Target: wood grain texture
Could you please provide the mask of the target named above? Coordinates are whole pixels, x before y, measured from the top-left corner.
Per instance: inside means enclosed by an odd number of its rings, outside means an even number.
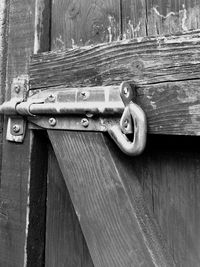
[[[200,131],[198,115],[200,108],[199,84],[200,80],[199,64],[200,34],[197,32],[182,35],[165,37],[158,39],[152,38],[148,38],[141,42],[135,41],[118,42],[113,44],[105,44],[92,47],[88,47],[62,52],[45,53],[33,57],[30,68],[30,79],[31,89],[62,88],[102,85],[119,84],[123,81],[129,81],[134,84],[137,91],[137,97],[135,101],[141,105],[147,115],[148,121],[148,129],[149,133],[189,135],[199,135]]]
[[[30,164],[30,149],[31,139],[28,133],[23,145],[18,145],[7,142],[4,134],[3,148],[2,173],[0,199],[0,212],[1,216],[0,225],[0,238],[1,242],[0,251],[0,266],[24,266],[27,257],[26,250],[26,244],[27,240],[26,231],[27,202],[28,196],[28,188]],[[7,69],[6,100],[10,99],[11,91],[10,86],[13,78],[15,78],[27,72],[28,67],[27,60],[33,50],[34,26],[34,5],[33,1],[13,1],[8,1],[7,3],[9,7],[9,23],[8,27],[9,31],[8,40],[8,62]]]
[[[173,34],[179,32],[187,32],[193,30],[199,29],[200,25],[200,0],[173,0],[175,1],[167,0],[164,1],[160,0],[148,0],[147,3],[147,35],[158,35]]]
[[[7,123],[5,120],[4,128],[3,151],[1,188],[0,195],[0,212],[1,216],[0,223],[0,237],[1,241],[0,252],[0,266],[10,266],[14,267],[23,266],[43,266],[44,258],[44,250],[45,200],[45,166],[42,164],[45,160],[39,162],[44,168],[39,174],[35,169],[36,162],[39,157],[35,155],[44,148],[44,144],[40,147],[41,143],[28,130],[23,144],[18,144],[7,142],[5,135]],[[30,0],[26,1],[12,1],[6,1],[6,5],[9,19],[4,20],[7,28],[4,38],[6,45],[4,49],[7,53],[4,54],[6,65],[4,72],[6,72],[6,83],[5,100],[9,100],[11,95],[11,85],[14,78],[20,77],[28,74],[28,65],[30,56],[33,52],[34,48],[34,36],[35,2]],[[39,207],[41,212],[34,213]]]
[[[122,35],[123,39],[132,39],[138,37],[142,37],[147,36],[147,8],[146,6],[147,2],[146,0],[122,0],[122,16],[123,28],[122,26],[123,31]]]
[[[103,0],[99,1],[87,0],[57,0],[52,2],[52,15],[51,36],[52,50],[61,49],[78,46],[95,44],[105,42],[111,42],[119,38],[120,32],[120,4],[119,0]]]
[[[36,0],[35,5],[35,30],[34,39],[35,37],[34,44],[34,53],[36,54],[40,52],[47,51],[49,51],[51,46],[51,31],[50,33],[51,27],[51,1],[49,0]]]
[[[46,266],[51,267],[76,267],[94,267],[84,238],[73,206],[65,183],[56,158],[53,150],[49,145],[48,170],[48,176],[47,199],[47,215],[46,230],[47,234],[46,241]]]
[[[130,39],[135,37],[152,36],[159,36],[178,33],[182,32],[187,32],[191,30],[195,30],[199,29],[200,23],[200,1],[188,0],[148,0],[149,1],[141,0],[123,0],[122,10],[123,18],[123,39]]]
[[[153,212],[162,230],[162,232],[170,247],[177,266],[187,267],[190,266],[196,267],[200,266],[199,248],[200,248],[199,236],[200,222],[200,208],[199,189],[200,183],[199,178],[200,174],[199,163],[200,154],[199,145],[200,140],[196,137],[158,136],[149,136],[145,152],[139,157],[125,160],[127,165],[126,171],[134,173],[130,177],[135,175],[138,179],[142,187],[144,196],[149,209]],[[123,157],[118,157],[117,165],[124,162]],[[113,144],[113,151],[117,156],[119,153]]]
[[[145,207],[141,193],[140,186],[134,176],[126,181],[129,173],[121,172],[113,159],[102,135],[97,133],[73,133],[61,131],[49,131],[48,133],[66,183],[77,215],[81,225],[95,267],[111,266],[174,266],[174,263],[167,250],[154,221],[150,217]]]
[[[136,39],[132,41],[123,41],[110,44],[104,44],[91,47],[91,46],[59,52],[53,52],[35,55],[32,59],[30,67],[30,79],[31,89],[41,89],[56,86],[74,87],[79,86],[90,86],[101,85],[118,84],[123,81],[131,81],[143,85],[145,84],[160,83],[171,81],[175,81],[199,79],[199,65],[200,59],[199,55],[200,41],[200,32],[192,32],[184,35],[173,36],[157,38],[152,38]]]

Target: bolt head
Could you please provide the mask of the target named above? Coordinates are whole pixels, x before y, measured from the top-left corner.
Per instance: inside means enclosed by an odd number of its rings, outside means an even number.
[[[89,98],[90,93],[88,92],[82,91],[80,94],[83,99],[85,100]]]
[[[15,125],[14,124],[12,128],[14,133],[19,133],[21,129],[20,125],[16,124]]]
[[[48,96],[48,101],[51,102],[55,102],[56,99],[54,95],[52,94]]]
[[[127,129],[129,125],[129,121],[130,120],[126,119],[123,124],[123,126],[126,130]]]
[[[55,118],[50,118],[49,121],[49,125],[53,127],[57,124],[57,122]]]
[[[15,93],[19,94],[20,90],[21,90],[20,85],[15,85],[14,87]]]
[[[129,93],[129,89],[126,87],[124,87],[123,90],[124,95],[127,96]]]
[[[88,119],[85,118],[81,120],[81,122],[82,126],[86,128],[87,127],[89,126],[89,122]]]

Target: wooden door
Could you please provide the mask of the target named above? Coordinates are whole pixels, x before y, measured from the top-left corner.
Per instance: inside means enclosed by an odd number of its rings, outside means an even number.
[[[90,0],[27,0],[5,1],[3,24],[3,50],[1,68],[1,88],[2,100],[8,100],[13,92],[12,83],[14,79],[29,76],[31,89],[35,92],[48,88],[65,87],[73,87],[115,85],[127,80],[137,84],[138,102],[147,112],[149,136],[146,149],[141,156],[130,158],[122,153],[107,134],[84,132],[28,130],[23,144],[10,143],[5,139],[7,116],[3,122],[1,185],[0,220],[0,266],[45,266],[49,267],[76,266],[90,267],[111,266],[190,266],[195,267],[200,266],[200,243],[199,239],[200,219],[199,179],[200,175],[199,165],[200,161],[199,134],[199,54],[199,31],[194,34],[189,31],[199,29],[200,5],[199,1],[177,1],[109,0],[98,1]],[[183,33],[185,37],[173,37],[177,33]],[[154,35],[154,39],[142,38]],[[134,38],[133,44],[128,42]],[[36,55],[30,60],[32,54]]]

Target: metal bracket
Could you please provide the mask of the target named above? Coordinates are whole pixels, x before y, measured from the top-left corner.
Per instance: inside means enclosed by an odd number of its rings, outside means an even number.
[[[26,97],[16,97],[0,106],[0,113],[5,114],[10,116],[8,123],[7,140],[18,142],[22,142],[24,137],[25,129],[26,124],[24,118],[28,120],[30,129],[56,129],[82,131],[96,131],[105,132],[107,131],[123,152],[129,155],[136,155],[141,153],[145,147],[146,139],[146,118],[144,113],[140,107],[133,103],[136,96],[135,90],[131,87],[129,83],[124,82],[119,86],[105,86],[81,88],[76,88],[45,90],[33,95],[27,96],[27,89],[26,92]],[[127,139],[126,134],[134,133],[132,143]],[[18,86],[15,81],[13,88],[18,91]],[[24,79],[23,86],[27,84]]]
[[[24,139],[25,135],[26,125],[26,121],[23,117],[19,116],[16,110],[17,105],[26,100],[27,96],[28,89],[28,76],[24,75],[23,75],[13,79],[13,82],[11,86],[11,100],[7,102],[0,106],[0,110],[3,106],[3,112],[0,112],[1,114],[5,114],[9,115],[8,119],[7,128],[6,139],[9,141],[22,143]]]

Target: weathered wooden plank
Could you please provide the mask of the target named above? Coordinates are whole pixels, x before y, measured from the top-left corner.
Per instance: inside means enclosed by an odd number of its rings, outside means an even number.
[[[200,239],[200,197],[199,193],[200,183],[200,170],[199,166],[200,162],[200,139],[195,137],[177,136],[158,136],[153,135],[148,137],[147,148],[142,155],[133,159],[125,159],[128,164],[126,171],[129,170],[133,173],[131,177],[135,175],[142,186],[143,193],[145,198],[145,202],[153,213],[170,248],[177,267],[178,266],[186,267],[191,266],[196,267],[200,266],[200,257],[199,253]],[[117,155],[117,148],[114,153]]]
[[[160,0],[146,0],[147,7],[146,5],[147,13],[147,35],[154,35],[173,34],[179,32],[187,32],[193,30],[199,29],[200,21],[200,0],[173,0],[175,1],[167,0],[164,1]]]
[[[48,169],[47,206],[47,214],[46,231],[47,235],[46,240],[46,266],[51,267],[63,267],[67,266],[70,267],[74,266],[81,267],[92,267],[93,265],[86,243],[81,230],[80,225],[78,220],[73,206],[62,174],[53,150],[49,145]]]
[[[105,0],[101,1],[85,0],[77,0],[73,1],[69,0],[60,0],[58,1],[52,1],[52,17],[51,36],[52,50],[61,49],[79,46],[99,43],[106,42],[111,42],[119,38],[120,34],[120,0]]]
[[[66,183],[77,215],[87,242],[95,267],[111,266],[174,266],[174,263],[167,250],[155,223],[150,217],[145,207],[141,194],[140,186],[137,180],[134,176],[129,176],[129,170],[124,172],[125,166],[122,165],[118,167],[113,156],[104,138],[101,134],[87,133],[74,133],[59,131],[49,131],[48,133]]]
[[[13,143],[7,142],[5,137],[6,127],[6,122],[5,120],[3,147],[2,172],[0,199],[0,212],[1,216],[0,225],[0,237],[1,241],[0,252],[0,266],[24,266],[34,264],[38,266],[43,266],[44,256],[44,213],[45,201],[44,196],[46,192],[44,189],[44,173],[42,169],[40,175],[34,168],[38,158],[34,152],[40,151],[41,147],[33,148],[33,145],[42,145],[28,130],[23,144],[18,145]],[[13,79],[27,74],[29,59],[34,50],[35,1],[13,0],[15,1],[6,1],[9,14],[6,22],[7,30],[5,34],[5,41],[8,45],[5,49],[5,62],[4,66],[6,71],[6,85],[5,100],[9,100],[11,95],[11,86]],[[34,211],[40,207],[40,212],[35,215]],[[36,181],[41,188],[39,189],[34,186]],[[40,199],[40,203],[36,203],[35,198]],[[39,213],[42,217],[38,218]],[[40,241],[38,245],[37,239]],[[35,222],[37,216],[37,223]],[[45,161],[41,161],[40,164]],[[40,178],[40,181],[36,180]]]
[[[0,238],[1,242],[0,251],[0,265],[5,266],[24,266],[27,257],[26,250],[26,226],[28,193],[29,175],[29,159],[30,161],[29,149],[31,142],[29,133],[27,135],[23,146],[19,146],[8,142],[4,139],[3,144],[3,150],[2,169],[0,203],[1,211],[0,230]],[[11,92],[10,86],[12,82],[12,79],[27,72],[27,60],[31,53],[33,47],[34,19],[34,3],[29,1],[10,1],[9,6],[9,20],[8,53],[7,82],[6,99],[9,99]]]
[[[34,53],[36,54],[40,52],[49,51],[51,46],[51,31],[50,33],[51,25],[51,1],[49,0],[36,0],[35,3],[35,25],[34,44]]]
[[[123,41],[110,44],[106,44],[94,46],[85,47],[68,51],[47,53],[37,55],[32,58],[30,69],[30,83],[32,89],[41,89],[56,86],[64,86],[68,87],[118,84],[123,81],[133,81],[139,84],[164,83],[162,82],[199,79],[199,65],[200,59],[199,55],[200,43],[200,32],[192,33],[194,32],[183,35],[167,37],[141,39],[137,39],[130,41]]]
[[[122,0],[122,15],[123,27],[123,31],[122,35],[123,39],[130,39],[138,37],[143,37],[147,35],[147,23],[146,4],[147,0]]]

